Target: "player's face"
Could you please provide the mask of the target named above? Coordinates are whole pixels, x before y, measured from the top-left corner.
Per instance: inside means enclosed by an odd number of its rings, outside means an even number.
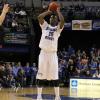
[[[56,26],[58,23],[58,17],[54,15],[51,15],[50,19],[50,23],[52,26]]]

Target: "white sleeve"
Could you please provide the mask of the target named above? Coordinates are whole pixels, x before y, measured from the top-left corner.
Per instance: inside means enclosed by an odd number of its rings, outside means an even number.
[[[41,29],[45,29],[48,25],[48,24],[44,19],[44,23],[42,25],[40,24]]]
[[[64,27],[61,29],[59,24],[58,23],[57,29],[57,33],[59,33],[59,35],[62,31]]]

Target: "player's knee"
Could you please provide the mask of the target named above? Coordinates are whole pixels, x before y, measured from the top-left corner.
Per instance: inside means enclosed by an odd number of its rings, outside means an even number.
[[[59,87],[59,80],[53,80],[52,83],[53,86],[55,87]]]
[[[43,87],[45,83],[45,80],[43,80],[37,79],[36,81],[36,85],[39,87]]]

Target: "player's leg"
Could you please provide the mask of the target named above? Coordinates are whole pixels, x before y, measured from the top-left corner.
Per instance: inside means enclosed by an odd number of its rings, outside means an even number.
[[[59,84],[59,80],[52,80],[52,85],[54,88],[55,96],[55,100],[61,100],[60,96],[60,92],[59,89],[60,91]]]
[[[41,80],[42,73],[41,69],[42,65],[42,61],[43,63],[42,59],[42,55],[40,53],[39,58],[39,62],[38,66],[39,64],[38,68],[37,77],[36,75],[37,82],[36,80],[37,88],[37,100],[42,100],[42,78]]]
[[[39,62],[38,71],[36,79],[37,79],[37,100],[42,100],[42,90],[44,83],[45,78],[46,80],[46,66],[47,68],[46,64],[47,66],[46,62],[46,58],[44,57],[46,57],[45,53],[42,51],[39,56]],[[45,59],[45,63],[44,60],[44,58]]]
[[[51,62],[49,62],[50,66],[50,69],[51,67],[49,74],[50,72],[49,76],[50,74],[49,78],[50,76],[51,78],[53,81],[52,80],[53,84],[55,93],[55,100],[62,100],[60,99],[59,86],[59,79],[58,75],[59,77],[58,72],[58,58],[56,53],[52,53],[54,54],[51,54],[49,61]]]
[[[36,83],[37,85],[37,100],[42,100],[42,92],[43,84],[43,80],[40,80],[38,78]]]
[[[37,90],[38,95],[37,96],[37,100],[42,100],[42,87],[38,87]]]
[[[55,93],[55,100],[61,100],[59,92],[59,85],[58,87],[54,87]]]

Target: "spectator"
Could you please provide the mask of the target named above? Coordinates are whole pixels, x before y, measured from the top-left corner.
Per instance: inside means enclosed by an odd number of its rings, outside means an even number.
[[[87,70],[86,73],[85,77],[88,78],[92,78],[92,73],[91,75],[90,70]]]
[[[97,70],[98,65],[96,60],[91,60],[90,64],[91,74],[97,73],[96,72],[96,68]]]
[[[33,63],[33,66],[30,67],[30,77],[31,75],[30,87],[33,85],[35,85],[36,80],[37,68],[36,63]]]
[[[59,63],[59,75],[60,83],[64,83],[62,84],[66,83],[66,80],[68,75],[66,74],[68,74],[66,64],[65,60],[61,59]]]
[[[0,64],[0,85],[3,87],[7,87],[7,79],[6,74],[5,67],[1,62]]]
[[[76,67],[73,60],[71,59],[69,59],[68,64],[68,74],[69,78],[72,77],[76,76],[77,75],[76,72]]]
[[[18,73],[17,78],[17,83],[18,87],[21,87],[23,89],[24,86],[26,86],[26,79],[25,72],[22,66],[18,71],[17,75]]]
[[[19,12],[19,15],[24,16],[26,16],[27,15],[25,9],[22,8]]]
[[[16,30],[18,26],[18,25],[17,21],[14,19],[13,18],[12,25],[12,31],[14,32],[18,31]]]
[[[30,74],[30,67],[28,62],[27,61],[25,68],[24,66],[24,70],[26,78],[26,86],[30,86],[31,77]]]
[[[19,61],[18,64],[16,62],[16,66],[14,62],[13,67],[13,74],[15,78],[16,79],[18,71],[21,67],[21,63]]]
[[[68,51],[67,49],[69,56],[70,56],[74,54],[75,54],[75,52],[74,47],[73,49],[71,45],[69,45],[68,47]]]

